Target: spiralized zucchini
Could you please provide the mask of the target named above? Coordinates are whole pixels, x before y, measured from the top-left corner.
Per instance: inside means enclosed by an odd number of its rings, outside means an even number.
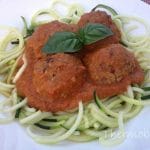
[[[124,123],[138,114],[144,106],[150,104],[150,88],[149,90],[150,82],[150,60],[148,56],[150,52],[150,26],[142,20],[136,17],[119,15],[116,11],[105,5],[100,4],[92,10],[93,11],[99,7],[106,9],[112,13],[112,18],[120,30],[122,35],[122,44],[124,44],[128,50],[134,53],[145,73],[145,80],[141,86],[135,85],[129,86],[127,91],[123,94],[109,98],[105,101],[99,100],[95,92],[94,100],[84,106],[81,101],[79,104],[79,108],[73,111],[57,113],[55,114],[48,112],[43,112],[27,106],[27,98],[23,99],[18,96],[15,86],[15,83],[26,67],[27,63],[26,57],[23,53],[24,43],[25,39],[24,38],[26,32],[20,33],[16,28],[8,27],[0,27],[3,30],[8,30],[8,34],[0,42],[0,74],[2,76],[0,83],[0,93],[6,96],[6,99],[0,102],[0,112],[5,116],[0,119],[0,123],[7,123],[14,120],[15,118],[22,124],[27,126],[27,132],[36,142],[44,144],[50,144],[57,143],[66,139],[78,142],[84,142],[98,139],[101,144],[108,146],[118,144],[124,141],[125,138]],[[33,16],[31,20],[30,31],[41,24],[54,20],[58,20],[67,23],[76,23],[84,12],[83,6],[75,3],[69,4],[61,0],[56,0],[51,2],[51,4],[49,8],[38,10]],[[131,34],[133,30],[137,29],[136,25],[128,25],[134,21],[135,21],[141,24],[145,27],[145,34],[139,35],[137,36]],[[63,5],[67,10],[67,15],[63,16],[56,9],[57,4]],[[21,57],[24,63],[14,77],[14,75],[18,63]],[[47,15],[51,17],[51,19],[42,21],[38,21],[38,18],[42,15]],[[7,50],[7,46],[14,40],[18,41],[11,50]],[[115,133],[118,132],[119,137],[112,137],[113,133]],[[145,101],[141,99],[147,96],[147,100]],[[27,25],[23,17],[26,29]]]
[[[37,27],[38,25],[46,23],[54,20],[58,20],[62,22],[69,23],[77,23],[80,18],[80,17],[84,12],[84,8],[80,5],[76,3],[70,4],[70,5],[65,2],[66,1],[58,0],[53,0],[51,3],[50,7],[46,9],[42,9],[38,11],[32,16],[31,23],[31,28]],[[67,14],[64,16],[61,14],[56,10],[56,6],[57,4],[61,5],[67,8]],[[40,21],[38,21],[38,18],[41,16],[49,16],[51,19]]]

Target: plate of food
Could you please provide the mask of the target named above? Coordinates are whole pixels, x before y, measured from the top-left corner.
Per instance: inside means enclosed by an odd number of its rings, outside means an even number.
[[[0,2],[0,39],[0,139],[0,146],[1,150],[13,150],[52,149],[56,150],[71,149],[113,149],[117,150],[128,149],[141,149],[148,150],[150,145],[149,143],[150,135],[150,76],[150,24],[149,19],[150,15],[150,6],[142,1],[136,0],[130,1],[124,0],[120,1],[110,0],[105,1],[103,0],[72,1],[66,0],[21,0],[23,1],[16,0],[12,1],[2,0]]]

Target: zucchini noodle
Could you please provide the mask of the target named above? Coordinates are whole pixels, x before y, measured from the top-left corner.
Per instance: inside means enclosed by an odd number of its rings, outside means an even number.
[[[13,80],[13,83],[17,83],[16,82],[22,74],[24,71],[27,65],[27,61],[25,55],[25,53],[22,58],[24,64],[22,66],[15,76]]]
[[[80,5],[76,3],[70,4],[70,5],[64,1],[60,0],[53,0],[51,3],[50,7],[46,9],[42,9],[38,11],[32,16],[31,21],[31,28],[34,28],[41,24],[43,24],[54,20],[58,20],[66,23],[77,23],[80,18],[80,17],[84,12],[84,8]],[[61,16],[63,15],[61,14],[56,10],[56,6],[57,4],[61,5],[65,7],[66,7],[67,11],[67,13],[65,16]],[[41,15],[46,16],[46,15],[50,17],[51,19],[46,20],[42,21],[38,21],[38,19]]]
[[[37,137],[36,135],[35,140],[36,141],[43,144],[53,144],[61,141],[66,139],[75,132],[75,131],[79,125],[82,119],[83,115],[83,107],[82,102],[79,102],[79,111],[76,119],[74,123],[70,129],[65,133],[63,135],[59,135],[60,133],[58,134],[59,136],[57,138],[56,134],[58,133],[55,133],[55,136],[53,135],[45,137],[46,136],[39,138],[41,137]],[[31,133],[30,129],[29,127],[28,131],[29,135]]]
[[[119,129],[119,133],[117,137],[115,138],[117,139],[112,139],[114,138],[106,140],[105,138],[101,137],[99,139],[100,143],[106,146],[110,146],[117,145],[123,142],[125,138],[125,134],[123,122],[123,113],[121,112],[119,112],[118,123]]]
[[[18,94],[15,85],[16,82],[24,71],[27,65],[26,57],[23,53],[25,39],[23,33],[21,34],[16,28],[0,26],[0,30],[8,31],[7,35],[0,41],[0,93],[6,97],[3,101],[0,101],[0,111],[2,115],[0,119],[1,124],[10,122],[16,119],[22,124],[26,126],[28,134],[38,143],[47,144],[52,144],[60,142],[67,139],[68,140],[79,142],[84,142],[98,139],[101,144],[108,146],[119,144],[125,140],[125,135],[124,124],[139,113],[145,105],[150,105],[150,61],[149,57],[150,51],[150,26],[141,19],[136,17],[119,15],[116,11],[108,6],[100,4],[92,10],[99,8],[106,9],[112,13],[112,18],[120,30],[122,35],[121,42],[128,50],[134,53],[145,74],[145,78],[143,83],[141,86],[135,85],[129,86],[126,92],[121,95],[106,98],[105,100],[100,100],[95,93],[94,96],[94,100],[83,106],[82,101],[79,104],[79,108],[72,111],[55,113],[45,112],[28,107],[27,102],[27,98],[21,98]],[[32,16],[31,20],[30,29],[34,29],[41,24],[49,22],[53,20],[58,20],[67,23],[77,23],[81,15],[84,14],[84,8],[80,5],[75,3],[69,4],[61,0],[56,0],[51,2],[50,6],[48,8],[39,10]],[[131,33],[139,28],[137,25],[129,24],[136,22],[144,27],[146,33],[136,36]],[[67,9],[66,15],[62,15],[57,11],[56,6],[57,4],[61,5]],[[39,21],[40,15],[48,15],[50,19]],[[8,50],[10,43],[15,40],[20,41],[16,44]],[[18,71],[17,66],[21,58],[24,61],[22,66]],[[25,24],[25,28],[27,28],[27,24],[22,16]],[[112,136],[117,135],[119,136]]]

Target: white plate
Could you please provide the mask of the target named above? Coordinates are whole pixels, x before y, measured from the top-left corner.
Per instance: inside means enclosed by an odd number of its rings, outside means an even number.
[[[109,149],[102,146],[97,141],[85,143],[81,143],[63,142],[57,145],[50,145],[46,146],[35,143],[27,134],[24,128],[19,125],[19,123],[12,123],[7,125],[0,125],[0,150],[50,150],[48,149],[59,150],[87,150]],[[128,149],[133,150],[142,150],[140,149],[149,150],[150,148],[150,107],[147,107],[136,117],[130,121],[126,125],[126,131],[128,135],[127,139],[122,144],[112,148],[116,150],[124,150]],[[33,13],[37,10],[41,8],[46,8],[49,4],[51,0],[0,0],[0,25],[6,25],[19,27],[23,26],[19,16],[24,16],[29,19]],[[139,0],[110,0],[72,0],[74,2],[79,2],[84,5],[87,11],[94,7],[96,4],[103,3],[111,6],[119,12],[118,13],[138,16],[143,18],[150,23],[150,4],[149,6],[143,2]]]

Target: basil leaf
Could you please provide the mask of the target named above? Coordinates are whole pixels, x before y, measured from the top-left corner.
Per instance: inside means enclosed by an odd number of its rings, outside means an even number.
[[[79,51],[83,46],[84,45],[86,45],[91,44],[95,42],[103,39],[109,36],[113,35],[113,32],[106,26],[102,24],[90,23],[86,25],[86,26],[81,29],[80,29],[78,33],[68,32],[56,32],[53,36],[49,38],[47,42],[42,49],[43,52],[48,54],[53,53],[59,53],[66,52],[71,53]]]
[[[47,43],[46,44],[43,48],[42,51],[49,54],[50,53],[55,53],[70,52],[74,52],[78,51],[82,48],[83,44],[80,40],[78,36],[76,36],[78,35],[72,32],[56,32],[53,36],[49,38]]]
[[[85,45],[88,45],[103,39],[109,36],[113,35],[113,33],[110,28],[109,28],[106,26],[102,24],[94,23],[90,23],[86,25],[86,26],[79,30],[79,34],[80,38],[84,40],[85,41],[83,41]]]

